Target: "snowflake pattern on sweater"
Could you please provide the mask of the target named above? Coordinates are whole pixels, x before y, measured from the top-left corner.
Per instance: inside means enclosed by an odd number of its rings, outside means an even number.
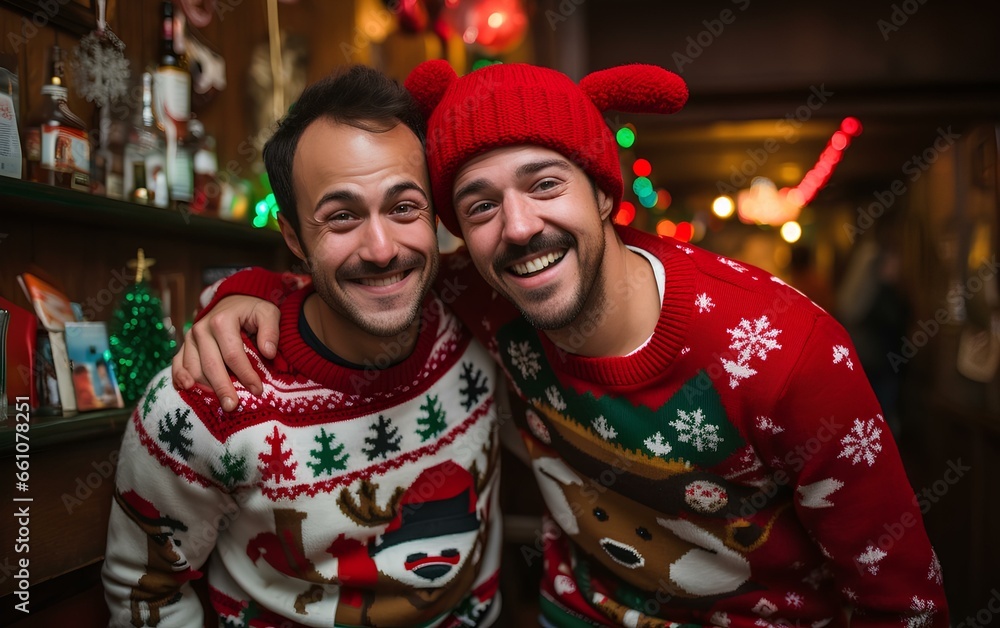
[[[188,582],[202,576],[201,567],[209,560],[209,595],[221,624],[245,626],[472,625],[496,617],[500,542],[497,497],[499,455],[494,398],[496,364],[435,296],[428,297],[417,346],[409,358],[384,370],[350,370],[325,361],[297,334],[298,312],[311,287],[284,300],[279,355],[269,362],[246,349],[265,386],[261,398],[253,398],[237,383],[242,409],[227,415],[211,392],[173,390],[168,370],[157,376],[134,413],[123,437],[104,573],[105,586],[112,609],[112,625],[200,626],[203,609]]]
[[[624,243],[650,253],[663,264],[666,280],[661,316],[648,343],[627,357],[583,358],[563,352],[521,318],[516,309],[495,299],[459,251],[443,265],[439,282],[458,281],[472,287],[452,307],[501,362],[524,408],[515,411],[549,515],[543,526],[544,565],[541,611],[554,625],[687,626],[846,626],[849,606],[851,627],[949,625],[939,566],[922,526],[920,511],[870,386],[861,370],[851,368],[857,357],[844,328],[802,295],[758,269],[673,241],[619,226]],[[886,526],[905,522],[907,534],[887,542]],[[526,547],[524,559],[535,560],[537,551]]]
[[[581,358],[565,353],[524,322],[514,308],[481,307],[485,299],[472,297],[455,305],[460,319],[490,325],[473,329],[482,338],[495,335],[505,370],[528,408],[523,433],[551,519],[546,538],[542,607],[553,624],[634,626],[713,625],[737,627],[783,625],[846,626],[845,605],[852,607],[851,626],[947,626],[947,610],[938,569],[900,460],[864,374],[853,367],[857,355],[843,328],[798,292],[753,267],[662,238],[619,227],[625,243],[653,254],[664,265],[666,280],[663,308],[652,340],[625,358]],[[886,544],[885,525],[908,521],[907,535]],[[460,280],[475,282],[467,270]]]

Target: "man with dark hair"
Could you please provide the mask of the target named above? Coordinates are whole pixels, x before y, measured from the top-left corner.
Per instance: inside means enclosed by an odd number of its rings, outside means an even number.
[[[133,415],[123,438],[103,576],[113,625],[201,626],[203,610],[190,584],[208,560],[209,597],[220,624],[347,626],[488,626],[496,619],[501,526],[497,504],[496,367],[487,352],[458,322],[431,286],[439,267],[436,234],[422,149],[423,122],[408,92],[378,72],[358,66],[308,87],[264,149],[264,159],[280,205],[279,224],[287,245],[309,270],[311,283],[284,296],[280,306],[281,339],[265,358],[248,341],[241,347],[262,384],[254,396],[238,385],[238,403],[224,405],[201,389],[173,390],[168,371],[157,376]]]
[[[842,326],[801,294],[765,272],[669,238],[661,238],[613,223],[624,191],[616,144],[601,112],[670,113],[681,108],[688,94],[682,79],[660,67],[633,65],[594,72],[577,84],[554,70],[521,64],[494,64],[459,78],[446,62],[438,60],[419,65],[405,82],[428,116],[427,157],[437,210],[443,223],[468,246],[441,265],[443,279],[468,288],[452,307],[501,361],[512,389],[529,408],[515,416],[549,512],[544,529],[541,605],[545,625],[576,626],[948,626],[941,568],[924,531],[918,506],[880,409]],[[274,334],[274,326],[261,318],[261,334]]]

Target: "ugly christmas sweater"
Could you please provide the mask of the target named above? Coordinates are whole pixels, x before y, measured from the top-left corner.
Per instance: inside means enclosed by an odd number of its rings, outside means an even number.
[[[417,344],[408,359],[387,368],[352,369],[327,361],[299,334],[301,304],[313,290],[308,286],[283,300],[278,356],[268,361],[247,350],[265,386],[259,399],[236,383],[242,406],[234,413],[225,413],[210,390],[177,391],[171,386],[169,368],[156,376],[131,418],[121,446],[103,577],[113,625],[201,626],[203,610],[190,583],[207,569],[209,598],[221,626],[451,626],[490,625],[499,612],[498,577],[501,528],[497,503],[498,451],[494,394],[496,366],[490,356],[434,295],[427,297]]]
[[[763,271],[676,241],[620,227],[621,238],[661,272],[662,310],[653,335],[643,347],[625,357],[587,358],[560,350],[479,279],[469,258],[460,252],[443,261],[439,283],[461,293],[450,305],[501,362],[525,408],[516,414],[550,515],[536,545],[521,548],[525,561],[544,559],[541,605],[548,622],[558,626],[820,626],[909,627],[949,625],[940,566],[924,531],[920,511],[894,443],[847,334],[835,320],[796,291]],[[266,296],[281,284],[259,270],[257,280],[225,290]],[[625,299],[611,299],[614,306],[627,307]]]

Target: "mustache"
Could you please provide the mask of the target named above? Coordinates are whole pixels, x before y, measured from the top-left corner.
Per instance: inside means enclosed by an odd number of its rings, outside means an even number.
[[[336,275],[339,280],[350,280],[377,275],[393,274],[421,267],[427,264],[427,257],[419,254],[415,254],[393,258],[388,265],[383,266],[367,261],[361,261],[348,265],[341,266],[337,271]]]
[[[496,273],[500,274],[513,263],[524,258],[533,256],[547,249],[562,248],[566,249],[573,248],[576,244],[576,240],[571,234],[564,232],[556,233],[543,233],[535,235],[526,245],[508,245],[498,250],[493,262],[493,268]]]

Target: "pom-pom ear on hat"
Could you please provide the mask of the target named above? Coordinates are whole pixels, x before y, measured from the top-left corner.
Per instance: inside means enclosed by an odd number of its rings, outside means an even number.
[[[449,63],[442,59],[436,59],[423,62],[412,71],[405,80],[404,85],[418,103],[425,118],[429,118],[431,114],[440,102],[444,94],[450,85],[458,79],[457,75]]]
[[[685,82],[676,74],[658,66],[642,64],[630,64],[598,71],[585,76],[578,85],[600,111],[619,111],[627,113],[651,113],[670,114],[680,110],[687,101],[688,91]]]

